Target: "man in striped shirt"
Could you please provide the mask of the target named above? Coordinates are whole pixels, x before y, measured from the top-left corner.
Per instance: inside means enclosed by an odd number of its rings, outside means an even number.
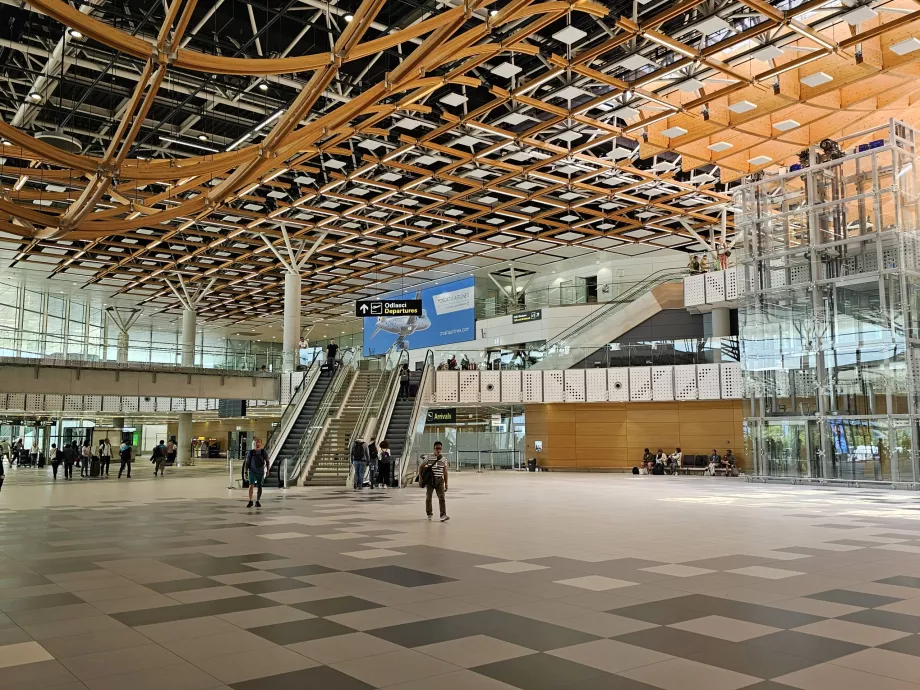
[[[420,476],[427,476],[426,489],[426,509],[428,520],[431,520],[433,515],[432,495],[435,491],[438,497],[441,522],[449,521],[446,511],[446,503],[445,494],[448,488],[448,470],[447,463],[442,454],[442,444],[437,440],[434,444],[434,457],[426,460],[420,468]]]

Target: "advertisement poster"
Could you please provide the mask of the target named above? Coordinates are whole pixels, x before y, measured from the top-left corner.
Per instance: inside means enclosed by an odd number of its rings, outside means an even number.
[[[364,354],[368,356],[384,354],[392,346],[405,350],[433,347],[475,339],[474,278],[469,278],[415,292],[406,291],[397,295],[387,295],[386,298],[403,297],[422,299],[422,315],[368,318],[364,318]]]

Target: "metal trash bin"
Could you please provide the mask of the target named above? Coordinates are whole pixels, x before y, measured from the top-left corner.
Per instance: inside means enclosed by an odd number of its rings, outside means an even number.
[[[527,462],[527,467],[529,472],[537,472],[537,462],[536,458],[530,458]]]

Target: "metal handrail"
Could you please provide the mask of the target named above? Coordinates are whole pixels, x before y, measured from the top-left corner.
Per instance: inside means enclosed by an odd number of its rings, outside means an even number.
[[[604,304],[560,333],[548,340],[540,349],[546,352],[557,346],[563,345],[594,323],[625,305],[633,302],[641,295],[664,283],[678,280],[689,274],[689,269],[666,269],[652,274],[645,280],[636,284],[612,301]]]
[[[269,458],[269,469],[276,459],[277,455],[284,443],[308,396],[318,379],[321,368],[321,357],[317,356],[309,365],[293,394],[278,423],[268,440],[267,447]]]
[[[423,400],[427,384],[429,379],[436,368],[434,362],[434,351],[430,349],[425,354],[422,374],[413,408],[399,460],[399,484],[401,488],[406,482],[406,470],[411,452],[412,443],[416,434],[416,428],[422,408],[428,401]]]
[[[325,427],[332,409],[333,403],[344,382],[349,378],[348,373],[350,369],[355,369],[359,358],[359,352],[354,348],[347,348],[343,354],[341,371],[333,374],[333,380],[325,392],[322,399],[312,420],[310,428],[301,440],[294,454],[294,463],[287,477],[299,477],[313,453],[313,448]]]
[[[398,374],[404,355],[408,364],[408,350],[389,350],[384,358],[384,367],[373,392],[368,396],[363,405],[356,425],[349,438],[347,448],[349,453],[356,440],[367,431],[366,426],[374,410],[380,410],[383,403],[382,397],[393,388],[394,381],[398,381]],[[391,368],[390,364],[391,360],[393,364]],[[395,359],[391,356],[395,354]]]

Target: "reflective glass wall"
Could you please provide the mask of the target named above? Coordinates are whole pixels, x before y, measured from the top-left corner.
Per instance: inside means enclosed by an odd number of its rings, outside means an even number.
[[[739,188],[735,194],[736,228],[743,233],[742,292],[739,313],[740,351],[745,387],[746,442],[758,474],[770,476],[915,483],[920,477],[917,461],[920,323],[920,233],[916,150],[917,132],[892,121],[885,126],[840,141],[840,150],[831,141],[802,153],[800,165],[783,174],[760,177]]]

